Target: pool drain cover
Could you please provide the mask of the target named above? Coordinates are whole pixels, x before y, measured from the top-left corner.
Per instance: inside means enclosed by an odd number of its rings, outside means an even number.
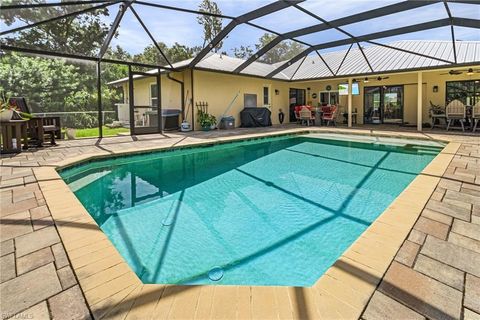
[[[219,267],[215,267],[209,271],[208,276],[210,280],[214,281],[218,281],[223,278],[224,273],[223,269]]]

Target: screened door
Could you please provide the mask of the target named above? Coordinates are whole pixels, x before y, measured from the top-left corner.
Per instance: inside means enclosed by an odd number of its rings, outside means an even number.
[[[403,86],[388,86],[383,88],[383,123],[403,123]]]
[[[364,123],[369,124],[377,124],[381,123],[381,87],[364,87],[364,108],[365,112],[364,117]]]
[[[298,89],[290,88],[289,95],[289,116],[290,122],[296,122],[297,120],[294,110],[295,110],[295,106],[299,106],[307,104],[306,103],[305,89]]]
[[[404,97],[403,90],[403,86],[377,86],[373,87],[364,87],[364,123],[369,124],[392,123],[396,123],[400,124],[403,123],[403,101]]]
[[[143,81],[130,81],[134,83],[129,84],[129,93],[130,125],[131,135],[157,133],[162,132],[162,125],[161,108],[160,99],[161,101],[160,90],[160,77],[141,72],[131,71],[130,79],[133,79],[133,76],[141,76]],[[144,84],[148,82],[148,86]]]

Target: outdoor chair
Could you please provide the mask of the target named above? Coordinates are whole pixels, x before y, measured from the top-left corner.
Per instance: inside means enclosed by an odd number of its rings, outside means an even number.
[[[464,124],[465,121],[466,123],[466,108],[464,104],[460,101],[458,100],[452,100],[446,107],[446,112],[447,126],[446,130],[448,131],[451,125],[455,123],[455,121],[461,122],[460,123],[463,132],[465,131]]]
[[[478,101],[472,108],[472,123],[473,127],[472,131],[475,132],[477,127],[477,125],[480,119],[480,101]]]
[[[446,125],[447,122],[445,110],[443,107],[438,106],[434,104],[430,101],[430,110],[431,124],[431,128],[432,130],[435,126],[438,119],[439,124],[441,119],[442,120],[445,122]]]
[[[327,127],[331,122],[335,127],[336,125],[336,120],[338,107],[335,105],[333,105],[329,107],[322,107],[322,121],[326,122]]]
[[[302,107],[303,106],[295,106],[294,108],[294,112],[296,120],[297,123],[301,123],[300,115],[300,111]]]
[[[310,126],[310,123],[315,124],[315,116],[312,115],[312,110],[305,106],[303,106],[299,113],[300,119],[302,123],[306,122],[306,126]]]
[[[38,146],[42,146],[43,142],[43,134],[48,134],[50,137],[50,141],[51,145],[56,145],[56,138],[61,139],[61,132],[60,117],[48,117],[32,116],[32,118],[28,121],[27,126],[27,130],[28,136],[31,140],[35,140]],[[13,97],[9,99],[10,103],[18,107],[20,111],[25,113],[32,114],[28,106],[24,97]]]

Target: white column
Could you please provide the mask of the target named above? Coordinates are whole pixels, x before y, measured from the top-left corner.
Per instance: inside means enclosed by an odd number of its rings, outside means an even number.
[[[348,127],[352,127],[352,82],[353,84],[352,78],[349,78],[348,81],[348,122]]]
[[[422,131],[422,125],[423,119],[422,121],[423,107],[423,86],[422,84],[423,80],[423,76],[422,72],[418,72],[417,75],[417,131]]]

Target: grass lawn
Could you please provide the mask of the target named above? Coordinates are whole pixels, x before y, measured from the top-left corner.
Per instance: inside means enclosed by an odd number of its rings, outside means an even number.
[[[98,128],[88,128],[84,129],[76,129],[76,138],[80,138],[97,137],[99,136],[99,132]],[[109,136],[115,136],[119,133],[128,133],[130,130],[127,128],[109,128],[105,126],[103,126],[103,135],[104,137]]]

